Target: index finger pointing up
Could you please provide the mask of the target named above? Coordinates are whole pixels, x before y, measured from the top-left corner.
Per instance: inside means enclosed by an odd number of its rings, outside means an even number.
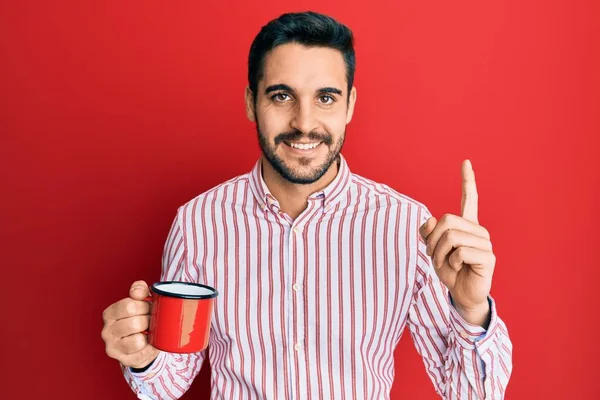
[[[461,212],[462,217],[474,223],[478,223],[478,195],[476,185],[474,172],[470,160],[464,160],[462,164],[462,189]]]

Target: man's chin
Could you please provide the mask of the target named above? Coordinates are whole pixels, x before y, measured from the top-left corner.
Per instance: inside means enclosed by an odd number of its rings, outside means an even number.
[[[296,184],[311,184],[316,182],[324,176],[331,166],[333,162],[328,164],[326,156],[314,155],[316,156],[301,156],[291,157],[286,154],[273,154],[274,157],[268,157],[268,153],[264,153],[271,166],[288,182]]]
[[[316,182],[326,173],[327,169],[322,165],[313,166],[312,163],[307,166],[302,166],[291,168],[287,165],[282,176],[287,180],[293,183],[300,184],[311,184]]]
[[[307,157],[303,156],[297,158],[290,161],[286,161],[285,163],[287,167],[292,169],[295,172],[302,174],[307,174],[311,171],[318,169],[323,164],[323,160],[319,160],[315,157]]]
[[[291,175],[289,174],[284,176],[284,179],[291,183],[299,185],[308,185],[313,184],[319,180],[320,176],[319,177],[311,176],[305,176]]]

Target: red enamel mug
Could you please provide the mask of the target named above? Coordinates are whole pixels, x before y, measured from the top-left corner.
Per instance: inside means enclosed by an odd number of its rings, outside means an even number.
[[[147,331],[149,343],[156,348],[163,351],[175,353],[187,353],[200,352],[208,346],[211,322],[215,299],[218,295],[217,290],[207,285],[187,282],[167,281],[153,283],[150,289],[151,295],[144,299],[151,303],[151,314],[149,330]]]

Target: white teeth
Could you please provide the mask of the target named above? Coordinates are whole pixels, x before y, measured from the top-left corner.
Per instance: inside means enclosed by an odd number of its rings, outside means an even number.
[[[290,146],[294,148],[304,150],[308,150],[316,148],[320,143],[321,142],[318,143],[304,144],[290,143]]]

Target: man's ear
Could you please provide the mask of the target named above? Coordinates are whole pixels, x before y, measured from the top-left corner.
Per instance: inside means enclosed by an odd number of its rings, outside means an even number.
[[[252,92],[249,87],[246,87],[245,93],[246,113],[247,117],[251,122],[256,123],[256,118],[254,104],[254,97]]]
[[[353,86],[350,92],[349,97],[348,104],[347,119],[346,124],[350,123],[351,120],[353,115],[356,102],[357,94],[357,92],[356,87]]]

